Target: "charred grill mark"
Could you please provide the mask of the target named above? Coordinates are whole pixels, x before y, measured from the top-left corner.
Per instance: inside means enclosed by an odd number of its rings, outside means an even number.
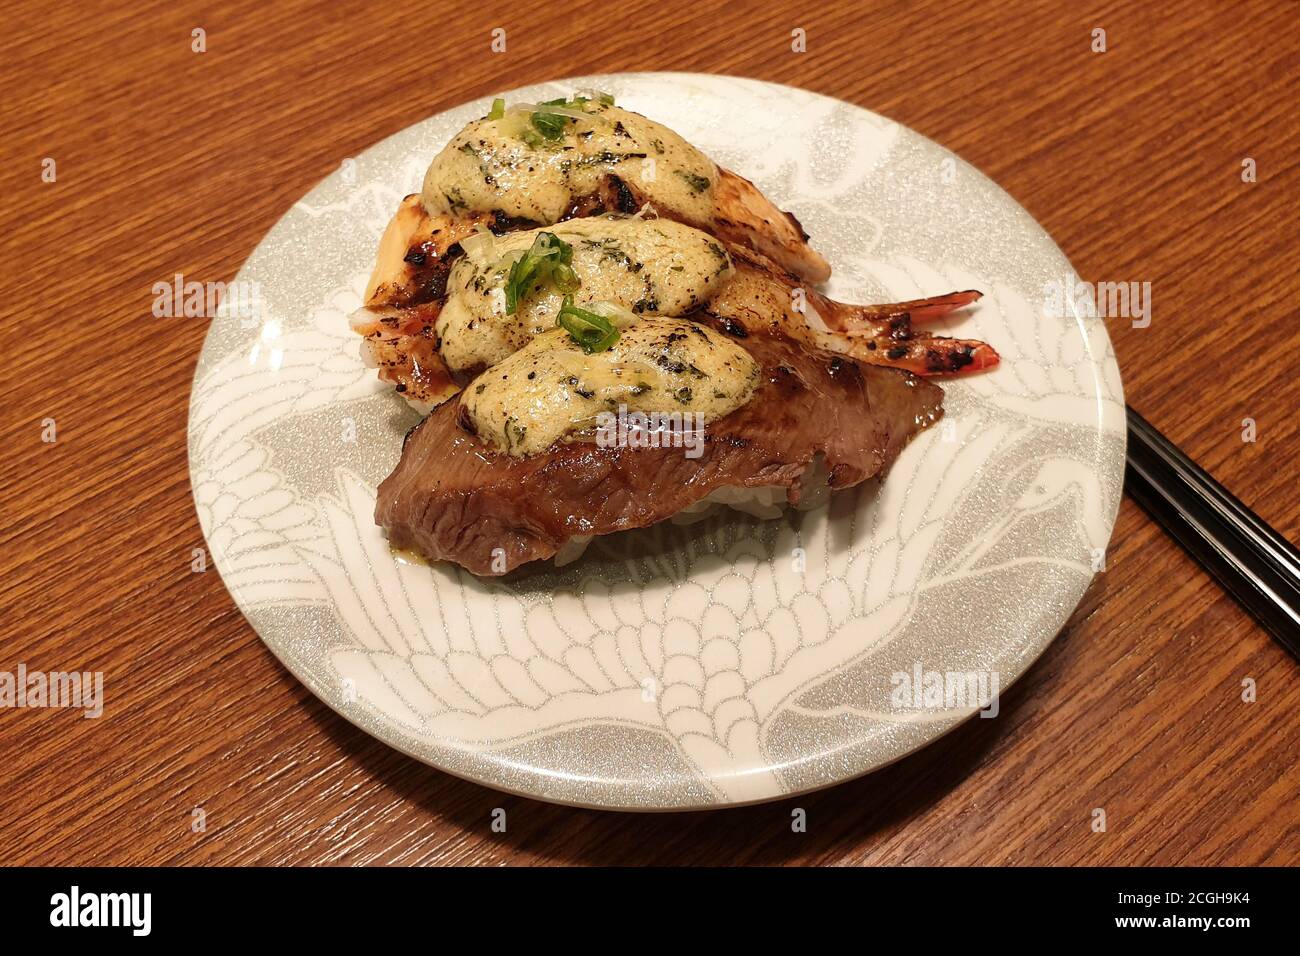
[[[641,203],[636,192],[619,177],[609,173],[602,181],[600,187],[593,193],[575,198],[559,221],[603,215],[608,209],[627,214],[635,213],[640,207]]]
[[[974,362],[974,349],[971,345],[964,343],[955,343],[943,348],[937,348],[931,347],[926,349],[926,367],[929,371],[938,373],[947,372],[956,372]]]
[[[635,196],[632,191],[620,177],[611,174],[608,178],[610,186],[614,194],[614,206],[618,211],[630,214],[635,212],[639,205]]]
[[[443,259],[439,268],[432,270],[424,279],[421,285],[420,297],[418,301],[422,302],[439,301],[445,296],[447,282],[451,265],[450,261]],[[459,252],[459,245],[455,247]]]
[[[421,305],[439,300],[444,296],[449,273],[455,259],[463,253],[458,243],[451,246],[440,255],[437,239],[428,239],[411,245],[403,259],[406,264],[405,276],[400,283],[386,283],[381,288],[384,304],[401,308]]]
[[[599,215],[605,211],[604,199],[599,194],[592,194],[587,196],[575,198],[570,206],[560,218],[561,221]]]
[[[493,234],[499,236],[508,232],[525,229],[535,228],[540,224],[524,217],[515,217],[507,215],[500,210],[494,210],[492,214],[492,220],[488,227]]]
[[[787,211],[783,211],[783,213],[800,237],[802,241],[807,242],[811,236],[804,230],[799,220],[791,213]]]
[[[726,334],[739,339],[744,339],[748,337],[749,333],[741,323],[730,317],[723,316],[716,319],[717,324],[721,330]]]

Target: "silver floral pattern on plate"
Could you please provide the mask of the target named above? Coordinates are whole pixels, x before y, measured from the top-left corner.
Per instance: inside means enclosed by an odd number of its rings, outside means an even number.
[[[519,89],[506,96],[535,102],[590,86],[614,92],[620,104],[663,121],[796,214],[836,271],[826,291],[846,301],[894,301],[971,287],[986,297],[946,331],[994,343],[1004,360],[996,371],[946,383],[946,426],[926,431],[906,449],[886,479],[836,494],[825,509],[763,521],[734,512],[595,540],[582,560],[558,570],[548,563],[505,581],[479,580],[455,567],[405,562],[391,552],[372,518],[376,484],[392,469],[415,415],[363,365],[345,317],[358,306],[382,228],[445,140],[488,105],[473,102],[430,118],[351,158],[292,208],[257,247],[236,278],[262,290],[256,320],[224,307],[212,322],[195,376],[188,424],[194,500],[213,560],[235,601],[272,652],[322,700],[364,730],[432,766],[502,789],[558,802],[605,808],[674,809],[754,802],[823,787],[881,767],[925,745],[973,714],[976,707],[899,706],[897,676],[923,671],[996,673],[1003,690],[1042,652],[1080,600],[1109,539],[1121,491],[1125,439],[1122,386],[1104,324],[1083,314],[1050,318],[1042,290],[1073,275],[1068,261],[1031,217],[986,177],[922,136],[856,106],[790,87],[725,76],[650,73],[578,78]]]

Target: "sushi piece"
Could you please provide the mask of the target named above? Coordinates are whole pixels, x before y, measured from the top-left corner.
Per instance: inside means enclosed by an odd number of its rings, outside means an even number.
[[[937,385],[902,370],[879,367],[813,347],[763,328],[710,316],[694,320],[652,317],[612,322],[617,339],[594,342],[567,326],[546,331],[483,372],[409,433],[396,469],[379,486],[375,516],[394,546],[460,565],[476,575],[498,576],[529,562],[570,556],[592,537],[646,526],[696,509],[707,500],[737,501],[752,495],[798,504],[804,496],[825,488],[847,488],[884,472],[912,437],[941,416],[943,392]],[[640,414],[681,415],[679,431],[632,429],[611,440],[608,423],[617,407],[622,421]]]
[[[681,316],[724,320],[739,328],[758,328],[867,363],[893,366],[924,375],[978,371],[997,365],[998,354],[985,343],[926,334],[914,323],[934,319],[978,300],[980,293],[972,291],[894,305],[864,306],[839,303],[810,288],[764,255],[667,218],[605,216],[566,221],[551,227],[494,236],[486,231],[464,242],[433,297],[416,305],[361,309],[352,318],[353,329],[364,337],[363,355],[411,403],[424,412],[454,394],[467,379],[526,345],[535,336],[555,326],[555,316],[565,296],[571,295],[578,306],[605,301],[642,317]]]
[[[594,92],[548,103],[506,105],[498,99],[487,116],[466,125],[431,161],[420,193],[406,196],[384,233],[364,304],[372,308],[412,306],[436,297],[460,242],[485,229],[497,234],[610,212],[631,214],[651,204],[660,216],[700,228],[727,242],[750,247],[812,283],[826,280],[831,268],[807,243],[807,235],[793,216],[778,209],[748,180],[720,167],[669,128],[614,104],[612,97]]]

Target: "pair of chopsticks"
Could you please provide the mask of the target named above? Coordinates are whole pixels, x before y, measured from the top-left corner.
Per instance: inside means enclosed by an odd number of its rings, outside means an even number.
[[[1300,661],[1300,552],[1129,407],[1126,483],[1126,490],[1185,550],[1218,579],[1224,588],[1287,650]]]

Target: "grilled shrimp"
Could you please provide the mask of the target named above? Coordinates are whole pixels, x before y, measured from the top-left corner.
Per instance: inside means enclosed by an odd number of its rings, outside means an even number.
[[[374,305],[353,315],[353,328],[365,337],[364,351],[370,363],[416,407],[429,408],[455,393],[458,384],[506,357],[554,324],[564,293],[544,282],[528,288],[514,313],[507,312],[503,298],[511,263],[523,256],[540,233],[546,232],[571,248],[571,265],[579,284],[573,296],[579,306],[605,302],[643,317],[680,316],[714,322],[737,335],[770,331],[812,347],[924,375],[971,372],[996,366],[998,354],[986,343],[931,335],[915,329],[915,324],[939,317],[978,300],[979,292],[961,292],[926,300],[874,306],[839,303],[817,292],[761,254],[671,220],[601,216],[570,220],[551,227],[479,240],[472,255],[449,255],[435,284],[421,278],[415,306]],[[374,288],[400,289],[399,299],[410,287],[381,281]],[[401,243],[393,243],[387,259],[398,259]],[[433,234],[421,226],[416,237]]]
[[[798,278],[761,255],[733,246],[729,251],[736,271],[704,309],[721,319],[739,322],[747,328],[762,324],[814,347],[851,356],[864,362],[901,368],[919,375],[962,373],[991,369],[1000,359],[993,347],[980,341],[938,336],[918,330],[914,324],[934,320],[976,302],[983,294],[972,289],[927,299],[881,305],[860,305],[837,302],[813,289],[806,289]]]
[[[418,197],[405,198],[387,233],[408,235],[419,226],[433,245],[426,251],[433,256],[444,254],[458,238],[472,233],[480,222],[498,233],[609,212],[633,213],[650,203],[659,215],[702,229],[731,243],[751,247],[810,283],[823,281],[831,275],[828,263],[811,248],[797,218],[776,208],[750,181],[723,168],[665,126],[599,99],[581,99],[559,106],[501,108],[461,129],[432,160]],[[382,280],[401,288],[409,279],[399,257],[383,263]],[[533,117],[546,118],[542,125],[554,138],[539,136]]]

